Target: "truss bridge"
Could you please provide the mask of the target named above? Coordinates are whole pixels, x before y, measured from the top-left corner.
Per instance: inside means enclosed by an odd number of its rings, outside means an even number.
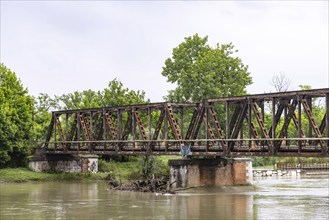
[[[290,156],[313,157],[328,157],[329,151],[329,88],[320,89],[274,93],[207,99],[197,103],[154,103],[135,105],[59,111],[52,112],[52,117],[44,147],[46,154],[91,154],[106,155],[115,154],[136,155],[140,154],[163,155],[174,155],[233,156]]]

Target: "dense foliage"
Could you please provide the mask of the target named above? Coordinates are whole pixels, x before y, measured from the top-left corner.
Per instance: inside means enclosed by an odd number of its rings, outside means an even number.
[[[18,78],[17,78],[15,73],[2,64],[0,64],[0,141],[0,167],[9,166],[18,166],[23,165],[25,159],[28,154],[33,136],[33,123],[32,119],[33,105],[33,101],[32,97],[28,95],[28,91],[23,86]]]
[[[149,102],[149,100],[145,100],[145,91],[135,91],[124,87],[123,83],[116,79],[114,79],[108,83],[108,87],[107,87],[100,91],[85,90],[81,92],[76,91],[76,92],[71,93],[56,97],[57,102],[61,108],[66,110],[69,109],[94,108],[108,106],[118,106],[135,104],[139,104]]]
[[[166,77],[168,82],[177,84],[176,89],[170,91],[166,99],[169,101],[174,102],[199,101],[206,98],[212,98],[228,96],[242,95],[246,94],[246,87],[252,83],[252,79],[248,70],[248,66],[244,65],[239,57],[235,57],[234,55],[237,51],[232,44],[217,44],[215,48],[210,47],[207,43],[208,37],[201,38],[196,34],[191,37],[186,37],[184,42],[183,42],[177,47],[173,49],[172,58],[167,59],[163,68],[162,75]]]

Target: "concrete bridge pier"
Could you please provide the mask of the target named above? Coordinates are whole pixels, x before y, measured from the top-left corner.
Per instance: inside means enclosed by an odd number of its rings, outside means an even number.
[[[247,185],[251,185],[253,180],[252,165],[252,160],[248,158],[234,158],[236,159],[218,158],[210,159],[185,159],[169,160],[170,172],[170,181],[173,188],[184,188],[188,187],[209,186],[224,186]]]
[[[51,171],[71,173],[90,172],[94,173],[98,172],[98,155],[72,155],[64,154],[60,155],[53,154],[55,155],[50,155],[34,156],[33,160],[29,162],[29,167],[33,170],[37,172]]]

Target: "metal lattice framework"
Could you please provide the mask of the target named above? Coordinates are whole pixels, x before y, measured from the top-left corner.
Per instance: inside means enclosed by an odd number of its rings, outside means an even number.
[[[199,103],[156,103],[137,105],[58,111],[52,112],[52,117],[45,145],[46,153],[51,154],[131,154],[172,154],[199,155],[234,156],[285,156],[328,157],[329,133],[329,88],[323,89],[285,92],[211,99],[204,100]],[[320,107],[313,104],[320,101]]]

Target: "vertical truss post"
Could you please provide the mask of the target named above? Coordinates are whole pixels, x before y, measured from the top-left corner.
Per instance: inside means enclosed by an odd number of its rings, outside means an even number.
[[[94,128],[93,123],[93,113],[91,110],[89,114],[90,118],[90,131],[89,138],[90,136],[90,141],[94,140],[94,137],[93,126]],[[89,142],[88,147],[90,153],[92,150],[92,148],[94,144],[91,142]]]
[[[225,102],[226,112],[226,138],[229,139],[230,137],[230,113],[229,109],[230,105],[229,101],[227,101]],[[224,155],[227,155],[228,151],[228,147],[230,146],[230,141],[227,141],[226,147],[225,145],[224,148]]]
[[[93,138],[94,136],[94,120],[93,119],[94,115],[92,111],[91,110],[89,114],[90,116],[90,136],[91,140],[95,138]]]
[[[68,140],[68,113],[66,113],[65,116],[65,140]],[[66,143],[64,144],[65,148],[65,151],[66,153],[68,149],[68,145],[70,144]]]
[[[164,125],[165,141],[165,152],[169,151],[168,150],[168,141],[167,143],[168,137],[168,112],[166,110],[166,105],[165,107],[166,103],[163,107],[164,111]]]
[[[120,109],[117,110],[118,124],[117,122],[118,126],[117,124],[118,130],[118,140],[121,141],[122,139],[123,126],[122,125],[122,113]],[[119,146],[121,145],[119,141],[116,146],[116,150],[119,150]]]
[[[103,107],[101,115],[103,123],[103,141],[105,141],[107,140],[107,132],[106,119],[105,110]],[[104,142],[104,151],[106,151],[107,144],[105,143],[107,142]]]
[[[274,98],[272,98],[272,135],[271,133],[273,141],[272,142],[272,147],[270,147],[270,152],[271,156],[274,156],[276,153],[276,145],[274,140],[276,136],[276,99]]]
[[[182,107],[180,107],[180,113],[181,115],[180,120],[180,124],[181,136],[183,139],[184,135],[184,108]]]
[[[134,150],[136,146],[136,141],[135,143],[136,137],[136,125],[137,127],[135,116],[134,118],[135,114],[135,110],[133,107],[131,110],[132,117],[133,115],[132,120],[132,132],[133,146]]]
[[[151,119],[152,121],[151,116],[151,108],[149,107],[147,108],[148,120],[148,138],[149,142],[147,144],[147,151],[151,150],[150,149],[152,136],[152,124],[150,123],[152,123]]]
[[[105,110],[103,107],[101,115],[101,119],[103,124],[102,123],[103,127],[103,139],[104,141],[107,140],[107,132],[106,119]]]
[[[209,119],[209,105],[208,101],[204,100],[203,105],[205,109],[205,133],[206,137],[205,135],[206,139],[206,152],[208,152],[209,148],[209,140],[208,142],[209,136],[209,125],[208,127]]]
[[[288,108],[287,101],[286,99],[283,100],[284,106],[284,121],[286,121],[288,112]]]
[[[298,104],[297,102],[298,108],[298,138],[302,138],[302,132],[301,117],[301,103],[302,105],[301,101],[302,101],[300,96],[298,96],[297,98]],[[301,153],[302,143],[299,139],[298,144],[298,153],[300,153],[300,151]]]
[[[244,131],[244,122],[243,124],[244,119],[242,119],[240,131],[240,137],[241,141],[239,142],[240,146],[243,146],[243,142],[244,134],[243,135]],[[247,108],[248,108],[248,104],[249,104],[247,100],[245,101],[244,101]]]
[[[327,129],[326,137],[329,138],[329,93],[326,93],[326,131]],[[324,156],[328,156],[329,152],[329,140],[327,140],[327,147],[325,147],[323,146],[321,150],[322,150],[322,155]]]
[[[80,131],[81,133],[80,128],[81,124],[80,119],[80,112],[77,112],[76,116],[77,120],[77,136],[78,148],[78,152],[80,149]]]
[[[68,140],[68,113],[66,113],[65,116],[65,139]]]
[[[261,109],[261,118],[265,125],[265,101],[263,98],[262,102],[261,100],[259,105]],[[265,142],[262,142],[263,146]],[[270,140],[267,142],[270,143]],[[269,135],[271,135],[270,133]]]
[[[53,117],[54,123],[54,140],[55,144],[54,145],[56,151],[57,143],[56,134],[57,132],[56,131],[57,123],[56,125],[57,121],[56,123],[57,119],[57,115],[55,113],[54,115],[54,119]]]
[[[288,103],[289,105],[290,100],[284,99],[284,124],[286,124],[288,120],[288,115],[289,107]],[[280,144],[278,144],[278,148],[280,148],[282,144],[282,141],[281,140],[277,142]],[[285,131],[283,135],[283,137],[287,138],[287,131]],[[279,134],[279,138],[282,138],[281,133]],[[284,125],[283,125],[282,130],[283,132],[283,129]],[[285,144],[287,145],[287,141],[284,142],[286,142]],[[290,123],[290,118],[289,121]],[[288,124],[289,126],[289,123]]]
[[[312,103],[312,98],[310,97],[306,99],[307,103],[308,106],[311,114],[312,116],[312,109],[313,111],[312,106],[313,108]],[[312,138],[312,131],[313,129],[311,121],[309,121],[309,129],[308,134],[309,132],[308,136],[309,135],[308,137]],[[310,145],[312,142],[313,141],[310,141]]]
[[[248,107],[247,111],[248,117],[248,138],[250,139],[252,138],[252,134],[251,125],[252,121],[251,112],[252,114],[251,109],[251,101],[248,97]],[[249,139],[248,144],[249,150],[252,146],[252,143]]]

